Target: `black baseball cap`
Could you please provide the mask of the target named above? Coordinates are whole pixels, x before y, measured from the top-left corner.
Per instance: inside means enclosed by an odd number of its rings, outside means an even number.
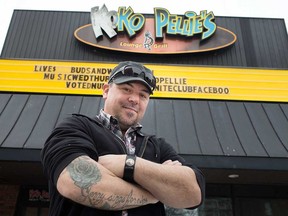
[[[140,63],[131,61],[123,61],[125,62],[120,62],[112,71],[109,77],[108,83],[110,83],[121,84],[135,81],[140,82],[145,85],[148,89],[150,94],[153,94],[153,90],[155,89],[156,85],[156,79],[153,74],[152,70],[149,69]]]

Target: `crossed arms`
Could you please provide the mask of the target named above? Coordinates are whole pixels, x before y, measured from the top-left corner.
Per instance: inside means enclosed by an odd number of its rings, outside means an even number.
[[[81,156],[73,160],[61,173],[57,182],[57,189],[61,195],[83,205],[105,210],[123,210],[138,207],[149,204],[157,203],[159,201],[171,207],[178,208],[187,208],[199,205],[202,199],[201,194],[201,190],[197,182],[194,171],[190,167],[184,166],[179,162],[169,160],[161,164],[156,163],[137,157],[134,174],[134,179],[137,184],[132,184],[122,179],[126,155],[107,155],[99,157],[98,162],[87,156]]]

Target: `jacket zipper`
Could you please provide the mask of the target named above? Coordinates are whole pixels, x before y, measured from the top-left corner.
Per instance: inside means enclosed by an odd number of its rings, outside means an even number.
[[[145,136],[143,141],[142,142],[141,148],[144,144],[144,146],[141,150],[138,155],[142,158],[146,149],[148,140],[149,138],[149,136]],[[126,146],[123,140],[122,140],[116,136],[114,136],[115,140],[117,140],[117,141],[120,145],[125,154],[128,154]],[[111,132],[110,130],[109,132]]]
[[[96,123],[96,124],[101,125],[104,129],[105,130],[112,134],[112,136],[116,141],[117,139],[117,141],[120,145],[124,153],[127,154],[127,151],[126,146],[124,142],[124,141],[119,138],[114,134],[113,133],[113,132],[108,129],[100,122],[98,118],[96,118],[92,119],[88,117],[90,119]]]
[[[124,141],[119,138],[114,134],[113,133],[113,132],[108,129],[107,128],[103,126],[104,129],[108,131],[108,132],[112,134],[112,136],[120,145],[124,153],[127,154],[127,151],[126,146],[124,142]]]
[[[123,151],[124,151],[125,154],[128,154],[127,151],[126,145],[125,145],[124,141],[119,138],[115,135],[114,137],[116,141],[117,139],[117,141],[120,145],[121,146]],[[112,133],[111,130],[110,132]]]
[[[145,136],[143,142],[142,143],[144,144],[141,144],[145,146],[142,148],[142,152],[139,152],[139,157],[141,157],[142,158],[146,149],[148,140],[149,138],[149,136]]]
[[[125,154],[128,154],[126,146],[123,140],[119,138],[109,130],[100,123],[101,126],[110,133],[112,133],[113,136],[116,141],[117,139],[117,141],[120,145],[122,149]],[[142,146],[144,143],[144,147],[142,148],[142,152],[139,152],[139,157],[141,157],[142,158],[146,149],[148,140],[149,138],[149,136],[144,136],[144,141],[143,139]],[[92,119],[95,121],[98,123],[98,120]]]

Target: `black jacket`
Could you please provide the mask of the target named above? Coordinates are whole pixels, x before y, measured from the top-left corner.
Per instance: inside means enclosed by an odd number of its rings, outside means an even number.
[[[121,215],[121,211],[105,211],[84,206],[65,198],[59,194],[56,188],[57,179],[64,168],[74,159],[82,155],[87,155],[98,162],[98,156],[109,154],[126,154],[126,149],[125,144],[110,131],[102,125],[96,117],[93,119],[83,115],[76,114],[71,117],[67,118],[54,129],[48,138],[41,152],[41,157],[45,175],[47,175],[49,182],[50,204],[50,215],[57,216],[79,215],[88,216]],[[162,163],[168,159],[177,160],[186,166],[184,159],[178,155],[174,149],[163,139],[152,136],[145,135],[141,132],[137,132],[136,146],[136,150],[135,154],[139,157],[158,163]],[[152,204],[128,210],[128,216],[148,216],[158,216],[165,215],[164,205],[159,202],[156,204]],[[196,167],[190,166],[195,171],[197,180],[202,190],[202,197],[204,197],[204,178],[202,174]]]

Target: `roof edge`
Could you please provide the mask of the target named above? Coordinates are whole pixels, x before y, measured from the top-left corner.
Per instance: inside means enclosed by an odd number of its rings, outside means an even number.
[[[0,161],[15,161],[34,162],[40,162],[40,155],[41,149],[31,149],[13,148],[0,148]]]
[[[188,155],[180,154],[188,163],[195,164],[198,168],[219,169],[235,169],[258,170],[263,170],[284,171],[288,171],[288,158],[272,157],[264,157],[234,156],[226,156],[192,155]]]

